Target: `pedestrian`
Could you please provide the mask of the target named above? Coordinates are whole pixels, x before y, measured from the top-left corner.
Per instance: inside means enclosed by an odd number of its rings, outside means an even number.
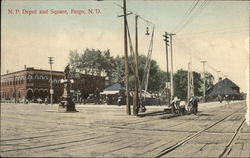
[[[221,96],[222,95],[218,95],[218,100],[221,104],[222,103],[222,99],[223,100]]]
[[[230,108],[231,108],[230,103],[230,97],[231,96],[227,95],[225,97],[227,107]]]
[[[179,109],[178,104],[180,100],[180,99],[177,98],[179,97],[175,96],[171,103],[171,112],[172,114],[176,113],[176,109]]]
[[[194,115],[195,113],[195,116],[198,112],[198,98],[194,96],[192,96],[189,102],[189,104],[191,104],[192,109],[191,107],[192,110],[191,110]]]
[[[119,96],[118,99],[118,106],[121,106],[122,102],[122,96]]]
[[[48,103],[48,97],[46,97],[44,103],[45,101],[45,105],[49,104]]]

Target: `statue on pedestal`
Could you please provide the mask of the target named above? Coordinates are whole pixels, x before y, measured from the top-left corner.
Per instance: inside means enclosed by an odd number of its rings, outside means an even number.
[[[58,111],[61,112],[78,112],[75,108],[75,104],[72,99],[72,94],[70,92],[70,84],[74,83],[73,82],[73,80],[70,80],[70,68],[69,66],[71,65],[67,65],[64,70],[65,76],[63,80],[61,80],[61,83],[64,84],[64,88],[63,95],[61,97],[61,102],[60,100]]]

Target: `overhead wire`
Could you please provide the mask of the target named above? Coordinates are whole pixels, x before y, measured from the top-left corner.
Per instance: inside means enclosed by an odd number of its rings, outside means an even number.
[[[188,13],[189,13],[195,4],[195,1],[193,1],[193,2],[185,14],[182,18],[180,22],[173,28],[171,32],[175,32],[176,29],[181,26],[181,25],[184,21],[186,17],[187,18]]]
[[[193,14],[188,14],[190,15],[184,23],[185,24],[181,25],[178,29],[176,29],[177,34],[178,33],[191,23],[195,18],[196,17],[199,15],[200,15],[201,12],[205,7],[207,3],[207,0],[203,0],[201,4],[197,6],[198,5],[195,5],[196,7],[192,13]],[[195,4],[199,4],[197,3],[201,1],[199,1]]]
[[[196,10],[185,23],[186,24],[182,25],[182,27],[177,31],[178,33],[188,25],[193,22],[194,19],[198,16],[199,16],[202,11],[205,7],[208,1],[207,0],[203,0],[205,1],[201,1],[203,2],[198,6]]]
[[[200,62],[200,61],[204,60],[194,51],[190,52],[194,55],[192,56],[195,60]],[[206,64],[208,68],[212,70],[217,73],[218,69],[213,66],[209,63],[207,62]],[[186,44],[179,39],[179,40],[178,42],[178,38],[174,38],[174,39],[176,43],[180,42],[184,44],[186,47]],[[223,72],[220,71],[221,76],[225,75],[223,73]]]
[[[146,63],[144,69],[144,71],[142,81],[140,84],[140,80],[138,75],[138,79],[140,94],[140,101],[142,98],[142,88],[144,85],[144,93],[145,91],[144,100],[145,102],[145,96],[147,91],[148,85],[149,76],[151,61],[152,52],[153,48],[153,44],[154,32],[155,26],[151,21],[147,20],[146,19],[142,17],[137,14],[134,14],[132,11],[126,10],[130,13],[128,14],[133,14],[139,17],[137,18],[140,19],[148,24],[151,24],[153,27],[153,29],[151,37],[150,44],[148,49],[148,53]],[[134,56],[135,56],[135,52],[134,52],[131,38],[129,29],[128,22],[125,24],[127,25],[127,29],[129,41],[130,51],[131,55],[134,60],[133,61],[133,65],[135,68],[135,60],[136,60]],[[123,9],[123,6],[120,5],[116,3],[114,3],[114,4]],[[134,69],[131,70],[134,72]],[[143,106],[142,104],[139,105]]]
[[[199,4],[200,0],[196,1],[194,1],[194,2],[191,6],[187,11],[185,15],[186,16],[183,16],[182,20],[180,22],[172,31],[173,32],[177,32],[177,30],[178,30],[184,26],[185,26],[185,25],[190,18],[193,14],[193,13],[196,9],[198,4]]]

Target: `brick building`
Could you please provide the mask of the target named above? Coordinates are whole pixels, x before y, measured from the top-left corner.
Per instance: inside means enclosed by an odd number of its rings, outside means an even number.
[[[30,68],[26,68],[23,70],[19,71],[5,74],[1,76],[1,101],[10,100],[22,100],[26,99],[30,101],[33,101],[39,98],[43,100],[45,98],[50,96],[50,70],[45,70]],[[74,77],[73,75],[74,82],[71,86],[72,90],[74,90],[74,95],[77,99],[82,98],[87,98],[89,94],[93,94],[102,91],[105,87],[105,77],[77,73]],[[60,83],[60,80],[64,78],[64,72],[60,71],[52,71],[52,75],[53,87],[54,92],[53,97],[54,101],[58,101],[61,96],[63,92],[63,84]]]
[[[24,99],[33,100],[39,98],[43,99],[51,94],[49,93],[50,87],[50,71],[48,70],[42,70],[31,68],[27,68],[24,70],[5,74],[1,76],[1,99],[4,100],[17,100]],[[64,73],[59,71],[52,71],[52,78],[54,93],[53,97],[56,100],[60,97],[63,91],[63,86],[64,85],[60,84],[60,80],[64,77]]]

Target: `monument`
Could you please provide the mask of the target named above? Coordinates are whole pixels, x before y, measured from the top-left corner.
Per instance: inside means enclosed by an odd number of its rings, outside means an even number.
[[[61,102],[60,100],[58,111],[61,112],[78,112],[75,108],[75,104],[72,99],[72,94],[70,92],[70,87],[71,87],[70,85],[74,82],[70,77],[70,65],[67,65],[64,70],[65,76],[63,80],[61,80],[61,83],[64,84],[64,88],[63,93],[61,97]]]

